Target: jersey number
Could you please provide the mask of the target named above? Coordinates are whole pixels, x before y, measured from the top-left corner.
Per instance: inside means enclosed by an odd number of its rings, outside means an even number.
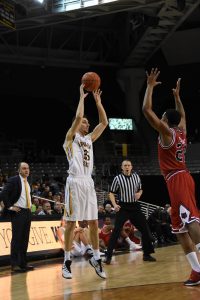
[[[176,160],[180,162],[185,162],[185,158],[186,146],[181,143],[178,143],[176,147],[177,147],[176,156]]]
[[[90,152],[86,149],[84,149],[83,164],[84,166],[88,167],[90,158],[89,153]]]

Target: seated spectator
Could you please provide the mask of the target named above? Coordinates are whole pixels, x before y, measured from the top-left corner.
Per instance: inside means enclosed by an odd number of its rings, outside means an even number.
[[[88,231],[89,229],[88,222],[85,220],[81,221],[78,221],[78,226],[82,228],[87,228]]]
[[[52,200],[53,200],[53,195],[52,191],[49,191],[47,197],[47,199]]]
[[[86,232],[88,228],[87,227],[83,228],[78,226],[74,230],[74,234],[73,243],[71,251],[71,255],[74,257],[85,256],[83,255],[89,256],[93,256],[93,251],[88,238],[88,233],[86,233]],[[64,234],[66,223],[67,221],[63,219],[62,218],[61,225],[57,230],[57,235],[60,242],[62,246],[63,251],[64,249]]]
[[[53,209],[52,214],[57,214],[55,215],[63,216],[63,212],[64,212],[63,206],[60,201],[56,201],[54,204],[54,208]]]
[[[41,195],[40,186],[39,184],[35,183],[32,185],[32,192],[33,196],[40,196]]]
[[[123,229],[126,233],[130,239],[132,241],[137,244],[141,244],[141,234],[137,229],[130,221],[131,220],[127,220],[124,224]]]
[[[118,248],[120,245],[122,249],[124,247],[126,250],[127,246],[130,251],[141,250],[142,248],[141,244],[140,246],[140,240],[139,243],[137,243],[130,238],[132,236],[133,238],[134,234],[134,227],[130,221],[128,219],[124,224],[120,234],[120,237],[118,239]]]
[[[41,186],[45,189],[42,191],[41,197],[48,198],[49,200],[48,196],[49,197],[50,187],[47,185],[43,185]],[[51,197],[53,195],[51,194],[50,194]]]
[[[52,212],[50,203],[46,201],[47,202],[44,202],[42,207],[42,211],[39,212],[38,215],[52,215]]]
[[[78,221],[78,226],[76,227],[83,228],[86,236],[89,242],[91,240],[90,237],[90,232],[88,222],[85,220],[81,221]]]
[[[74,231],[74,237],[73,244],[71,252],[72,257],[73,256],[81,256],[85,255],[89,256],[93,256],[93,252],[92,247],[89,240],[89,235],[88,228],[77,227]]]
[[[32,200],[31,212],[34,214],[35,213],[37,209],[40,204],[40,202],[38,198],[37,197],[33,197]]]
[[[126,224],[125,224],[122,229],[119,237],[115,246],[115,249],[128,249],[133,251],[142,249],[142,246],[136,243],[130,239],[128,233],[126,233]],[[114,226],[110,217],[105,217],[104,224],[102,228],[100,229],[99,233],[100,247],[101,251],[106,249],[108,245],[109,240]]]
[[[113,225],[110,217],[105,217],[104,219],[104,223],[102,228],[100,229],[99,230],[99,242],[100,250],[103,251],[107,249],[108,243],[114,226]]]
[[[35,215],[39,215],[40,212],[44,210],[43,209],[42,205],[39,205],[36,210],[33,214]]]
[[[51,181],[50,185],[50,189],[51,189],[54,195],[59,194],[60,190],[58,182],[53,178]]]
[[[58,194],[54,194],[53,197],[53,201],[57,201],[62,202],[61,195],[60,193],[56,193]]]

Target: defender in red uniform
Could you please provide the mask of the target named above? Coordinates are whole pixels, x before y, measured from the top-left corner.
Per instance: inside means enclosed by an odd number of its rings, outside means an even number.
[[[160,73],[157,68],[156,69],[152,69],[150,74],[147,73],[147,86],[143,104],[143,112],[146,118],[152,127],[159,132],[158,143],[158,158],[161,172],[165,178],[171,202],[171,212],[172,228],[173,232],[177,234],[178,239],[192,268],[190,278],[183,283],[188,286],[191,286],[200,284],[200,264],[197,257],[196,250],[200,251],[200,228],[199,224],[200,220],[195,197],[195,185],[192,177],[187,169],[185,162],[185,155],[187,143],[186,134],[186,123],[185,112],[179,95],[180,89],[180,78],[178,79],[176,87],[173,89],[173,93],[175,101],[175,109],[168,109],[163,115],[160,120],[152,110],[152,96],[155,85],[156,86],[162,83],[156,80]]]

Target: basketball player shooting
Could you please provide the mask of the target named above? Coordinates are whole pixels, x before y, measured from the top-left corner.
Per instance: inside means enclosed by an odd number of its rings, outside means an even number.
[[[67,223],[65,233],[65,252],[64,261],[62,269],[62,276],[67,279],[72,279],[71,267],[70,252],[72,246],[74,229],[76,225],[76,221],[80,221],[87,220],[89,225],[90,235],[94,256],[89,261],[90,265],[94,268],[98,276],[105,279],[106,275],[103,269],[100,257],[98,229],[98,216],[97,199],[93,180],[91,176],[93,169],[93,142],[99,138],[107,126],[108,122],[105,110],[101,102],[101,90],[92,91],[99,117],[99,123],[90,134],[89,131],[89,121],[84,115],[84,103],[88,94],[84,92],[84,84],[81,84],[80,89],[80,98],[75,118],[71,126],[66,135],[65,141],[63,146],[69,163],[68,175],[66,182],[65,197],[66,217]]]

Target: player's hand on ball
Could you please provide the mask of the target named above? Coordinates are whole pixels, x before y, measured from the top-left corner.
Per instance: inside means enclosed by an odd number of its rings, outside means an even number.
[[[84,84],[81,84],[80,87],[80,98],[86,99],[85,98],[87,97],[88,93],[85,93],[84,90]]]
[[[101,96],[102,92],[99,88],[98,90],[92,92],[95,100],[97,102],[95,103],[101,102]]]

